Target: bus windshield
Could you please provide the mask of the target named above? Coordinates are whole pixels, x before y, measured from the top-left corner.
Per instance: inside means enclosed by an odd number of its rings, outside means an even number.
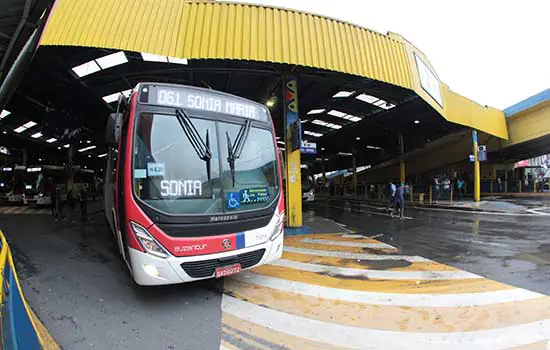
[[[278,172],[276,152],[272,131],[268,129],[252,126],[243,142],[243,146],[239,156],[233,163],[235,168],[231,169],[231,148],[234,144],[240,131],[246,123],[234,123],[218,120],[207,120],[192,115],[189,119],[198,134],[211,153],[211,157],[200,157],[192,143],[198,141],[190,137],[175,115],[143,113],[136,116],[134,133],[133,172],[133,187],[135,196],[148,205],[156,209],[169,214],[208,215],[253,210],[264,208],[273,203],[279,191]]]

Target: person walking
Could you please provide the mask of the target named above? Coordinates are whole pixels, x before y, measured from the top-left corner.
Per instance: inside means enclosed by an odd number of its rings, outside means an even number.
[[[403,220],[404,218],[404,207],[405,203],[404,196],[405,188],[404,184],[400,184],[400,185],[396,190],[396,194],[395,192],[393,203],[394,203],[393,207],[400,219]],[[394,211],[392,210],[391,216],[394,217]]]
[[[457,181],[457,188],[460,200],[461,198],[462,200],[464,188],[464,182],[461,177]]]
[[[395,184],[393,184],[392,180],[390,180],[388,185],[388,189],[389,193],[388,192],[389,198],[389,203],[388,201],[389,208],[393,213],[394,201],[394,200],[396,192],[396,188]]]
[[[440,197],[440,181],[438,177],[439,176],[435,176],[434,179],[434,183],[435,201],[436,204]]]
[[[81,213],[81,217],[84,222],[87,218],[87,195],[86,191],[84,187],[82,187],[80,192],[79,199]]]
[[[57,205],[57,195],[56,197],[57,187],[55,183],[54,182],[53,187],[50,192],[51,210],[52,208],[51,214],[52,212],[52,216],[56,221],[58,216]]]

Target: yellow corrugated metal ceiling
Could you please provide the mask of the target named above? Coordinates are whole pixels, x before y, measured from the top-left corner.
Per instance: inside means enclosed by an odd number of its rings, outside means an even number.
[[[420,87],[417,68],[411,53],[418,50],[397,35],[385,35],[344,22],[298,11],[243,4],[173,0],[58,0],[41,39],[41,45],[62,45],[110,48],[192,59],[225,59],[263,61],[299,65],[331,70],[378,80],[415,91],[447,119],[460,124],[473,127],[470,114],[466,117],[460,115],[460,104],[463,100],[455,97],[450,110],[444,102],[443,107],[434,103]],[[500,121],[500,111],[486,110],[481,106],[473,111],[471,105],[466,102],[468,113],[475,112],[475,118],[484,118],[483,130],[496,136],[507,138],[506,126],[503,115]],[[454,94],[448,90],[447,96]]]

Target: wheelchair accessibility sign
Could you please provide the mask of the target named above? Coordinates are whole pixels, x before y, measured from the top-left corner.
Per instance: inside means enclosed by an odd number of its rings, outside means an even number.
[[[227,192],[226,195],[226,200],[227,208],[230,209],[236,209],[240,208],[240,203],[241,205],[240,198],[240,192]]]

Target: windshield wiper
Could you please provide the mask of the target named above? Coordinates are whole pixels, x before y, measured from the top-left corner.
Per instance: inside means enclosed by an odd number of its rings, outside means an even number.
[[[188,138],[193,148],[201,160],[205,161],[206,165],[208,180],[209,182],[211,179],[211,163],[212,153],[210,148],[209,133],[207,128],[206,133],[205,140],[202,139],[200,135],[195,126],[187,114],[183,109],[176,109],[176,113],[177,119],[184,132]]]
[[[246,120],[246,124],[242,125],[235,139],[235,145],[232,145],[230,137],[228,132],[226,131],[227,144],[228,148],[228,157],[227,159],[230,166],[231,173],[233,185],[234,188],[235,184],[235,163],[236,159],[240,158],[241,153],[250,131],[251,125],[252,124],[250,120]]]

